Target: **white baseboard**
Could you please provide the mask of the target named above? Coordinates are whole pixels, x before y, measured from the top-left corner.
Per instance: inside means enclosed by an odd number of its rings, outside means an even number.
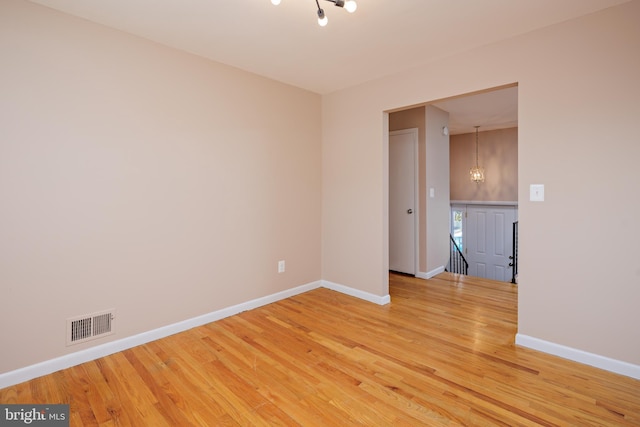
[[[581,363],[626,376],[640,380],[640,365],[636,365],[626,362],[614,359],[572,348],[525,335],[516,334],[515,344],[519,345]]]
[[[102,357],[156,340],[234,315],[245,311],[250,310],[300,294],[320,287],[324,287],[380,305],[388,304],[390,300],[389,295],[381,297],[342,285],[324,281],[317,281],[287,290],[239,304],[159,328],[76,352],[15,370],[0,374],[0,388],[4,388],[64,369],[97,359]]]
[[[416,277],[424,279],[429,279],[445,271],[445,266],[441,266],[437,268],[428,272],[420,272],[416,274]]]
[[[380,305],[385,305],[390,303],[390,295],[380,296],[338,284],[328,281],[322,281],[322,286],[329,289],[348,295],[356,297],[360,299]]]

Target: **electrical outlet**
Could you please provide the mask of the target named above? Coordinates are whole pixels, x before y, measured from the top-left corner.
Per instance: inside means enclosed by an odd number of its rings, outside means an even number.
[[[285,262],[284,260],[280,260],[278,263],[278,273],[282,273],[285,272]]]

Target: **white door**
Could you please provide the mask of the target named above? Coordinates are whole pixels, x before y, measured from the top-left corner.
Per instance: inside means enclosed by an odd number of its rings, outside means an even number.
[[[389,270],[415,275],[416,271],[417,241],[416,207],[417,175],[417,147],[418,133],[416,129],[389,132]]]
[[[510,281],[512,276],[509,257],[512,253],[513,240],[512,231],[513,223],[516,219],[516,208],[512,206],[475,206],[467,205],[466,234],[465,238],[466,248],[466,257],[469,264],[469,275],[501,281]]]

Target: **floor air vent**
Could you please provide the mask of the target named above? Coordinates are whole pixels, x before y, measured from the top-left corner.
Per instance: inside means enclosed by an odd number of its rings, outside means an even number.
[[[115,310],[107,310],[109,311],[100,312],[68,319],[67,320],[67,345],[71,345],[110,335],[114,333]]]

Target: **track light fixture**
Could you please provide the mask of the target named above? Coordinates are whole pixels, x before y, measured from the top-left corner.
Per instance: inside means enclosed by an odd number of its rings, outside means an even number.
[[[357,8],[357,4],[355,0],[325,0],[335,4],[335,6],[343,8],[350,13],[355,12]],[[325,12],[320,6],[319,0],[315,0],[316,2],[317,8],[318,24],[323,27],[327,25],[328,19],[325,14]],[[271,0],[272,5],[279,5],[281,2],[281,0]]]

